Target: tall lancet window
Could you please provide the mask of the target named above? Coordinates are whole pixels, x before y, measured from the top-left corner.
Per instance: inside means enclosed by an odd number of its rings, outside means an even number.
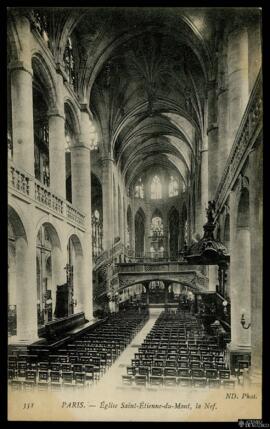
[[[154,258],[159,258],[164,256],[164,230],[162,218],[157,213],[153,216],[151,224],[151,245],[150,249],[151,257]]]
[[[162,189],[161,182],[159,176],[155,175],[152,180],[151,187],[151,199],[161,199],[162,197]]]
[[[142,182],[142,180],[140,177],[139,179],[135,186],[135,192],[134,194],[135,198],[139,198],[143,199],[144,197],[144,186]]]
[[[76,83],[75,64],[73,50],[72,41],[70,37],[69,37],[67,41],[66,47],[64,53],[64,58],[63,58],[65,66],[65,71],[67,75],[68,79],[68,81],[76,90]]]
[[[92,253],[94,258],[96,258],[102,251],[102,234],[103,236],[102,227],[102,223],[100,218],[100,214],[98,210],[94,210],[94,212],[92,216]]]
[[[169,188],[169,197],[173,197],[178,195],[179,191],[178,187],[178,183],[176,179],[172,176],[170,177]]]

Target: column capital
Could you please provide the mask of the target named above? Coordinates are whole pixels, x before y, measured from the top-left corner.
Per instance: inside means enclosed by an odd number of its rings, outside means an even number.
[[[107,157],[104,157],[100,159],[101,165],[102,163],[102,166],[106,165],[106,163],[110,161],[114,163],[114,159],[108,155]]]
[[[72,144],[70,148],[71,152],[76,150],[79,149],[85,149],[89,151],[90,153],[90,146],[86,144],[85,143],[80,141],[80,142],[77,143],[73,145]]]
[[[8,68],[11,72],[17,70],[21,70],[26,72],[30,74],[31,77],[33,77],[33,71],[31,65],[30,65],[24,61],[18,60],[14,61],[16,60],[12,61],[8,64]]]
[[[207,135],[210,135],[208,134],[215,130],[218,130],[218,123],[216,122],[212,123],[211,123],[207,129]]]
[[[208,148],[209,147],[205,146],[200,149],[200,153],[208,152]]]
[[[85,113],[89,116],[89,120],[92,121],[93,121],[93,115],[91,111],[90,110],[88,103],[84,102],[82,102],[81,101],[80,106],[81,113]]]
[[[47,114],[48,118],[53,117],[51,116],[55,116],[59,117],[65,121],[65,117],[64,113],[59,110],[56,108],[51,108],[48,112]]]

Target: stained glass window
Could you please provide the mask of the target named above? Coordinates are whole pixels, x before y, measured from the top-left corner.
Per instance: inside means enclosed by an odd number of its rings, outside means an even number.
[[[100,214],[98,210],[97,209],[93,211],[92,220],[92,253],[94,258],[96,258],[102,251],[102,238],[103,234],[102,223],[100,219]]]
[[[70,152],[71,141],[72,141],[71,135],[67,126],[65,128],[65,152]]]
[[[151,235],[154,237],[158,237],[163,236],[163,223],[161,218],[157,216],[155,217],[153,217],[151,225]]]
[[[170,177],[169,188],[169,197],[173,197],[178,195],[178,183],[176,179],[172,176]]]
[[[161,199],[162,197],[162,189],[161,182],[159,176],[155,175],[152,180],[151,187],[151,199]]]
[[[49,27],[48,22],[48,20],[46,14],[39,10],[34,9],[33,12],[32,19],[32,23],[34,27],[38,32],[50,49]]]
[[[135,195],[134,193],[135,198],[142,198],[143,200],[144,196],[144,186],[142,182],[142,180],[140,177],[136,185],[135,186]]]
[[[68,79],[68,81],[76,90],[76,81],[75,68],[75,64],[73,50],[71,38],[69,37],[67,41],[66,47],[64,53],[64,58],[63,58],[65,66],[65,71],[67,75]]]

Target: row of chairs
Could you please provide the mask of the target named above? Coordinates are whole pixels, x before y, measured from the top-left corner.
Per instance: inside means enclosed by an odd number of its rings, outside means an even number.
[[[216,363],[212,361],[205,361],[201,362],[201,361],[178,360],[177,361],[173,360],[169,360],[153,359],[150,364],[148,360],[131,359],[131,366],[136,368],[145,367],[159,367],[163,368],[166,367],[179,369],[183,369],[187,368],[192,369],[210,369],[223,370],[227,368],[227,366],[225,362],[220,363]]]
[[[162,367],[151,367],[153,368],[145,367],[141,367],[137,368],[133,367],[127,367],[127,375],[135,376],[136,375],[145,375],[146,377],[153,376],[185,377],[215,379],[230,379],[230,371],[225,369],[221,370],[214,369],[210,369],[194,368],[195,369],[184,368]]]
[[[214,387],[233,387],[236,381],[231,378],[231,373],[227,367],[224,350],[219,347],[215,338],[205,334],[204,328],[201,323],[195,316],[182,314],[163,312],[156,321],[152,329],[146,337],[131,361],[131,365],[127,367],[127,374],[122,376],[123,384],[172,386],[185,385],[189,386]]]
[[[60,390],[64,387],[80,388],[91,385],[95,382],[95,374],[92,368],[88,371],[86,367],[85,372],[80,372],[76,373],[72,372],[58,371],[39,371],[38,373],[34,370],[27,370],[24,378],[17,377],[17,378],[10,374],[11,370],[9,370],[9,374],[10,383],[12,390],[35,390],[36,388],[39,390]]]
[[[210,379],[202,378],[183,377],[157,376],[151,376],[148,378],[144,375],[137,375],[133,376],[127,375],[122,375],[122,381],[124,385],[133,386],[142,386],[173,387],[181,387],[207,388],[218,388],[222,387],[228,389],[233,389],[235,386],[235,380],[227,379],[216,379],[208,378]]]
[[[8,362],[8,375],[10,384],[13,389],[32,389],[36,387],[43,390],[49,388],[56,390],[65,387],[85,387],[97,382],[139,330],[143,326],[149,315],[147,311],[138,314],[133,311],[125,312],[124,318],[121,314],[109,319],[104,323],[96,328],[92,333],[85,333],[78,339],[68,344],[63,348],[59,349],[53,354],[40,357],[36,355],[10,355]]]

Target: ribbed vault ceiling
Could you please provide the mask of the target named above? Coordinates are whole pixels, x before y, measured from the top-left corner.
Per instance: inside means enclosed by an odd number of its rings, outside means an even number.
[[[149,32],[123,43],[111,56],[98,75],[91,92],[91,109],[100,127],[102,138],[107,137],[111,153],[119,165],[126,179],[126,183],[131,183],[149,163],[160,164],[169,168],[175,166],[186,184],[191,171],[192,163],[196,163],[197,142],[204,126],[204,106],[206,95],[206,83],[205,76],[197,57],[191,49],[183,43],[179,43],[167,34]]]

